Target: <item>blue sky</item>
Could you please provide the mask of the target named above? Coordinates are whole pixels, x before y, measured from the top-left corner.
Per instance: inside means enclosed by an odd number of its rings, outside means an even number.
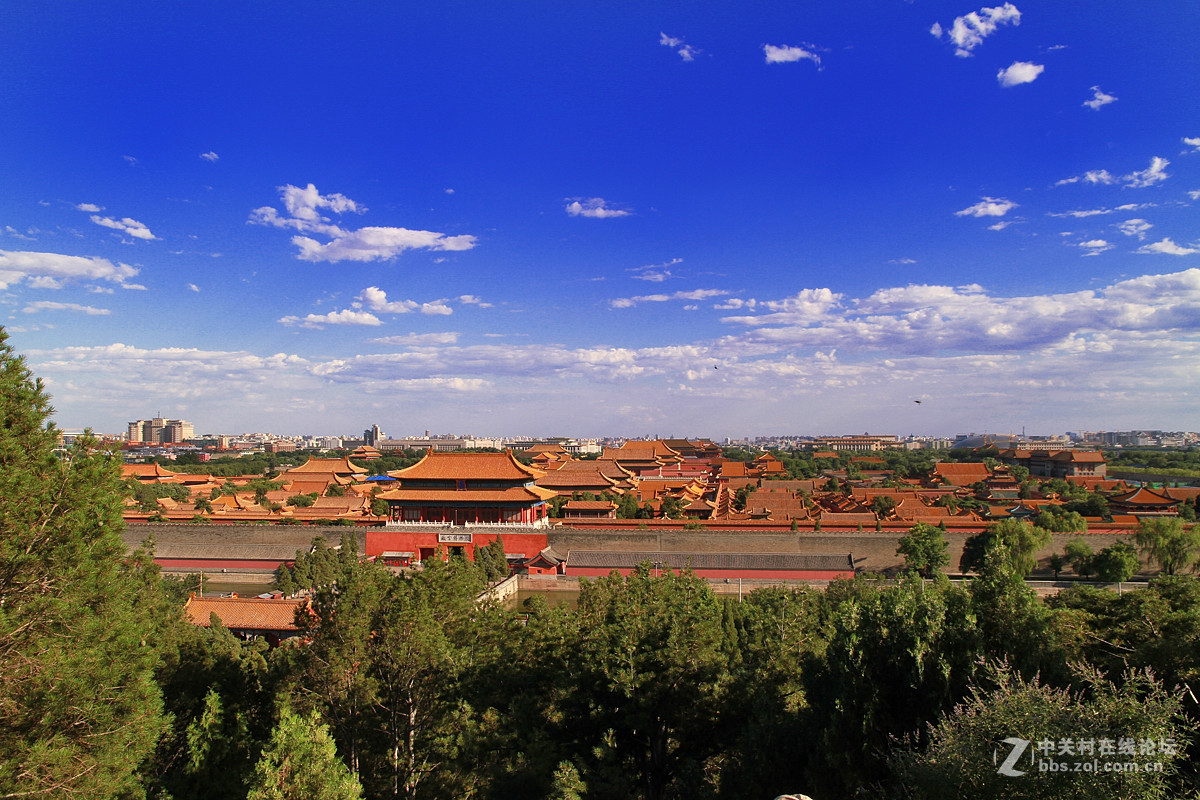
[[[918,433],[1200,428],[1200,66],[1194,42],[1200,6],[1191,1],[995,3],[857,0],[835,3],[111,3],[0,9],[0,322],[53,395],[59,425],[121,432],[128,420],[160,414],[192,420],[199,432],[351,433],[377,422],[390,434],[739,436],[796,433]]]

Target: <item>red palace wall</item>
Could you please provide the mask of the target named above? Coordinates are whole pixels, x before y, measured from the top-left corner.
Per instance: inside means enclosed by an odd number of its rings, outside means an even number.
[[[422,560],[433,555],[439,547],[447,553],[453,547],[461,547],[465,556],[474,561],[474,549],[489,545],[498,537],[502,539],[507,554],[523,553],[526,558],[531,558],[548,546],[548,536],[546,532],[473,530],[468,533],[460,528],[454,529],[443,528],[428,530],[394,530],[374,528],[366,531],[365,554],[369,557],[379,556],[386,552],[412,552],[415,560]],[[469,535],[472,541],[440,541],[439,536],[446,538]]]

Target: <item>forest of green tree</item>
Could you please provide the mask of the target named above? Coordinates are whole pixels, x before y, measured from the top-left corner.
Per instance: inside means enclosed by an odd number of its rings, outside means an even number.
[[[1135,592],[1075,588],[1043,602],[1025,586],[1022,562],[1003,535],[982,542],[973,582],[955,585],[943,578],[839,581],[825,590],[776,588],[723,597],[692,574],[610,576],[583,585],[576,607],[534,600],[518,610],[476,601],[488,578],[483,562],[431,560],[423,572],[399,575],[357,557],[351,546],[321,551],[288,579],[312,590],[311,613],[298,616],[304,635],[278,648],[239,639],[221,626],[195,627],[183,618],[184,584],[161,578],[147,549],[128,555],[122,542],[120,462],[85,440],[58,458],[48,396],[0,332],[0,723],[0,798],[558,798],[769,798],[800,791],[814,798],[1198,798],[1195,686],[1200,673],[1200,585],[1192,575],[1168,575]],[[1120,752],[1097,758],[1134,766],[1121,771],[1047,771],[1028,758],[1081,765],[1087,742],[1101,754],[1107,741]],[[1001,768],[1017,740],[1029,743],[1018,770]]]

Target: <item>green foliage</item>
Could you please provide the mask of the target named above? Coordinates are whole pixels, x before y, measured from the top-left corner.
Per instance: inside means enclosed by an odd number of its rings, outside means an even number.
[[[345,488],[332,482],[326,489],[324,497],[343,497],[347,494]]]
[[[1148,673],[1127,674],[1121,682],[1112,682],[1096,671],[1085,671],[1079,678],[1088,691],[1075,692],[1050,686],[1036,678],[1026,679],[1001,665],[990,670],[989,680],[996,688],[987,691],[976,687],[968,701],[934,725],[927,750],[895,750],[891,760],[899,796],[916,799],[954,797],[1056,800],[1067,798],[1164,798],[1181,796],[1173,775],[1185,759],[1182,745],[1190,730],[1180,716],[1180,702]],[[1180,742],[1179,752],[1171,755],[1109,755],[1101,761],[1138,763],[1165,762],[1162,773],[1155,769],[1076,771],[1074,765],[1092,761],[1092,755],[1057,755],[1057,744],[1064,740],[1115,741],[1120,738]],[[1016,777],[999,773],[995,759],[1007,757],[1012,747],[1005,739],[1024,739],[1030,747],[1013,769],[1025,773]],[[1066,770],[1042,771],[1030,756],[1067,764]],[[1054,755],[1042,755],[1037,744],[1053,741]]]
[[[908,531],[898,542],[897,555],[904,555],[906,568],[917,571],[926,579],[949,563],[948,544],[942,529],[925,523],[919,523],[911,527]]]
[[[1185,526],[1179,518],[1163,517],[1151,519],[1142,519],[1136,537],[1139,548],[1168,575],[1194,567],[1200,557],[1200,529],[1195,525]]]
[[[1050,543],[1050,532],[1022,520],[1008,519],[987,526],[984,531],[969,537],[965,543],[960,562],[960,571],[965,572],[977,570],[983,565],[987,552],[1003,543],[1003,551],[1010,560],[1012,566],[1022,577],[1028,575],[1037,565],[1036,553]]]
[[[646,563],[628,578],[612,575],[582,587],[578,607],[579,626],[588,635],[572,647],[571,668],[586,700],[575,723],[589,733],[598,750],[578,754],[575,761],[590,789],[595,783],[609,783],[607,795],[650,798],[696,796],[703,790],[705,760],[721,747],[711,736],[711,713],[717,703],[727,667],[722,648],[721,605],[703,581],[688,573],[667,572],[656,578]]]
[[[502,537],[498,536],[492,542],[485,546],[475,550],[475,563],[480,566],[484,573],[486,580],[490,582],[500,581],[510,576],[511,571],[505,553]]]
[[[661,504],[660,510],[664,518],[673,519],[677,519],[683,516],[683,501],[677,497],[668,495],[663,497]]]
[[[153,678],[160,656],[153,646],[168,614],[150,556],[142,551],[127,559],[122,538],[122,488],[118,461],[98,448],[96,440],[84,437],[60,459],[53,455],[59,436],[48,420],[52,409],[43,388],[8,344],[6,334],[0,328],[0,676],[0,795],[110,797],[136,792],[140,782],[134,770],[149,756],[164,725],[161,694]]]
[[[892,497],[885,495],[879,495],[872,499],[870,506],[871,510],[881,519],[891,516],[896,506],[896,501]]]
[[[1071,565],[1074,572],[1081,577],[1086,577],[1094,572],[1094,554],[1093,550],[1086,540],[1081,537],[1077,537],[1066,544],[1064,552],[1066,561]]]
[[[299,507],[311,507],[315,502],[319,493],[314,492],[312,493],[294,495],[287,498],[285,505]]]
[[[1086,532],[1087,524],[1084,518],[1077,512],[1060,512],[1056,513],[1048,510],[1043,510],[1034,517],[1033,524],[1038,527],[1051,532],[1060,533]]]
[[[883,779],[887,772],[883,760],[892,739],[918,733],[927,721],[950,709],[965,689],[975,668],[978,636],[968,614],[966,594],[943,581],[930,586],[915,578],[885,589],[861,580],[846,583],[844,597],[834,606],[831,633],[824,657],[806,676],[807,696],[821,733],[818,746],[819,760],[812,769],[825,796],[851,796],[857,786]]]
[[[301,716],[284,707],[269,742],[256,766],[247,800],[354,800],[362,797],[362,785],[339,759],[328,729],[315,713]]]
[[[731,502],[732,508],[737,511],[745,511],[748,498],[754,489],[751,485],[745,485],[738,488],[734,493]]]
[[[1129,580],[1139,569],[1140,563],[1136,549],[1130,543],[1119,541],[1103,549],[1095,556],[1093,564],[1099,580],[1110,582],[1120,582]]]
[[[168,483],[142,483],[135,478],[131,477],[124,481],[125,494],[138,502],[142,511],[153,513],[159,511],[160,507],[157,502],[157,498],[168,498],[181,503],[186,502],[191,498],[188,488],[180,484]]]

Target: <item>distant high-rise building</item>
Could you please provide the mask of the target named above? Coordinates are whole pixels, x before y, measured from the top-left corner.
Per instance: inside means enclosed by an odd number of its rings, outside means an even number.
[[[176,444],[195,438],[193,423],[183,420],[174,420],[157,417],[152,419],[128,422],[127,440],[131,443]]]
[[[377,447],[380,442],[387,438],[378,424],[373,424],[371,428],[364,430],[364,442],[366,446]]]

